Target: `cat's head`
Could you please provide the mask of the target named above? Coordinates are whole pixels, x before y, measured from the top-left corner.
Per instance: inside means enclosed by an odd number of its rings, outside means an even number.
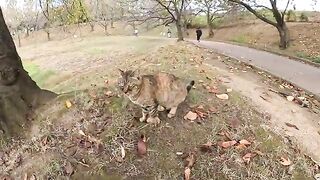
[[[139,82],[139,78],[138,73],[136,71],[128,70],[123,71],[125,70],[118,69],[120,73],[120,78],[118,80],[118,86],[122,92],[126,93],[124,94],[129,94],[137,90],[140,80]]]

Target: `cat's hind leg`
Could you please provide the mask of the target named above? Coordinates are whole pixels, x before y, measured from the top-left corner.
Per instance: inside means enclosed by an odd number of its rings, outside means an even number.
[[[167,116],[169,118],[173,118],[175,116],[177,109],[177,107],[172,107],[170,110],[170,111]]]
[[[142,110],[142,116],[139,120],[141,121],[139,122],[145,122],[147,120],[148,112],[147,110],[143,109]]]

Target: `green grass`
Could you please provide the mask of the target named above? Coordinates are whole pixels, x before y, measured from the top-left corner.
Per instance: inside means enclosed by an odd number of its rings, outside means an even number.
[[[239,35],[234,37],[231,39],[231,41],[244,44],[247,44],[249,41],[247,37],[248,36],[243,35]]]
[[[55,72],[50,70],[43,70],[37,65],[33,63],[29,62],[24,62],[23,65],[25,69],[29,74],[33,80],[37,83],[37,85],[41,87],[45,86],[48,81],[48,80],[51,76],[55,75]]]
[[[296,55],[301,58],[309,60],[315,63],[320,63],[320,56],[311,56],[307,54],[304,52],[300,52],[302,51],[298,52],[297,51]]]

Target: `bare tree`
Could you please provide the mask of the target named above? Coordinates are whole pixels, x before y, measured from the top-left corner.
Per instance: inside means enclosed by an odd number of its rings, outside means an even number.
[[[31,78],[28,74],[23,68],[21,60],[16,50],[15,45],[4,20],[1,8],[0,9],[0,130],[5,132],[8,135],[13,135],[21,132],[22,128],[26,123],[26,117],[30,112],[31,108],[34,108],[43,103],[56,96],[55,94],[48,91],[41,90]]]
[[[279,47],[282,49],[286,49],[289,46],[290,40],[289,30],[286,24],[285,19],[285,15],[290,2],[290,0],[287,0],[286,8],[282,11],[279,10],[277,6],[277,0],[269,0],[271,7],[269,7],[262,5],[257,4],[256,0],[229,0],[229,1],[240,5],[244,7],[258,18],[263,21],[273,26],[277,29],[279,33],[280,39]],[[265,16],[259,11],[257,11],[257,8],[262,8],[269,11],[273,14],[273,19],[269,18]]]
[[[197,4],[198,3],[200,10],[199,12],[205,12],[206,16],[207,24],[209,31],[207,32],[209,32],[208,36],[211,37],[215,36],[214,35],[213,29],[214,27],[214,22],[218,19],[224,17],[224,16],[227,12],[229,8],[226,1],[224,0],[196,0]]]
[[[173,22],[175,23],[177,31],[178,41],[183,41],[184,39],[182,27],[183,21],[182,23],[182,19],[183,11],[186,9],[187,3],[188,5],[187,0],[155,0],[159,5],[162,8],[169,14]]]
[[[50,33],[51,23],[52,25],[54,18],[53,4],[53,0],[39,0],[39,5],[41,9],[42,13],[46,20],[44,27],[45,25],[44,30],[47,34],[47,38],[49,42],[51,40]]]

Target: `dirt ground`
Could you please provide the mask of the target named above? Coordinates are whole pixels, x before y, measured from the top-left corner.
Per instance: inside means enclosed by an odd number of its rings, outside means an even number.
[[[192,179],[313,179],[320,171],[319,167],[312,159],[316,161],[317,155],[308,143],[320,138],[317,112],[309,108],[303,108],[271,92],[263,93],[269,88],[278,89],[283,83],[255,71],[230,59],[186,43],[177,43],[172,40],[146,37],[97,37],[69,39],[25,46],[19,49],[25,67],[42,87],[62,94],[56,99],[36,111],[36,115],[32,118],[23,138],[1,141],[0,160],[0,173],[19,179],[90,179],[183,179],[185,173],[190,169]],[[158,126],[142,123],[138,120],[141,115],[139,108],[134,105],[117,90],[116,85],[118,74],[117,68],[128,69],[139,69],[140,73],[147,74],[162,71],[172,73],[187,80],[195,80],[196,84],[183,104],[178,109],[177,116],[173,119],[167,119],[165,113],[160,113],[161,122]],[[142,134],[146,139],[147,153],[140,156],[136,148]],[[187,120],[183,117],[191,111],[197,114],[197,120]],[[300,118],[300,122],[285,119],[291,117],[291,113]],[[229,99],[223,100],[216,95],[227,94]],[[305,138],[306,144],[300,143]]]

